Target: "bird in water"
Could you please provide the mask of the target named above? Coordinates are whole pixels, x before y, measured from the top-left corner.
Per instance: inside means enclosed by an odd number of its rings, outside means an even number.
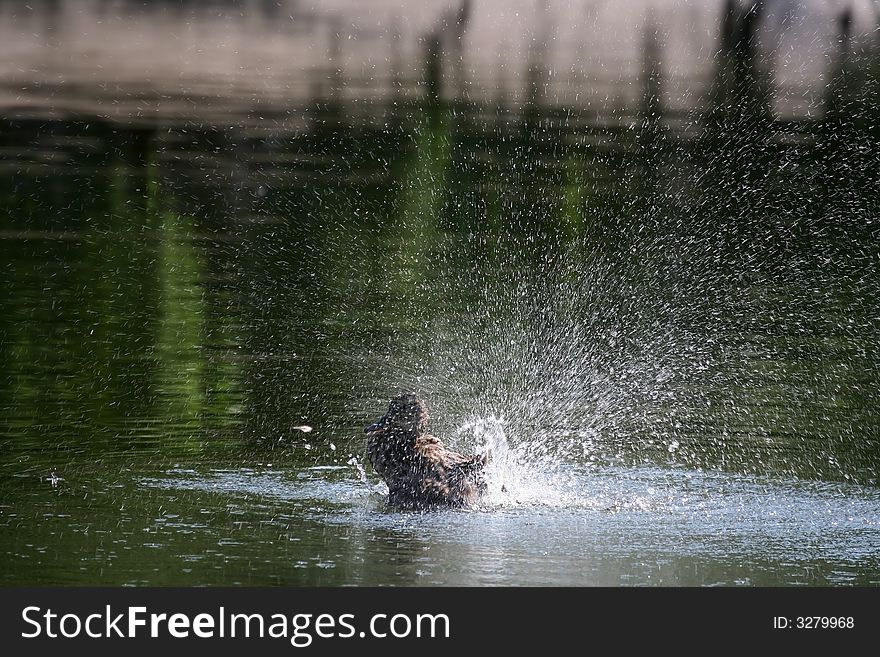
[[[474,505],[486,491],[483,469],[489,459],[488,453],[467,457],[445,447],[441,440],[427,432],[428,412],[424,400],[414,393],[405,393],[392,398],[387,413],[364,430],[368,434],[367,449],[368,460],[389,487],[388,504],[395,508],[422,510],[437,508],[462,508]]]

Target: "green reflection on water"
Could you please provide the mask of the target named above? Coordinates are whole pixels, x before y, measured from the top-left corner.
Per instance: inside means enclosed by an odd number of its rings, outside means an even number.
[[[390,129],[341,125],[258,143],[234,132],[224,138],[231,160],[198,142],[218,143],[216,133],[131,133],[92,128],[106,159],[63,172],[26,170],[4,177],[4,204],[11,223],[4,237],[4,397],[6,434],[18,444],[43,444],[46,435],[58,449],[122,449],[134,444],[182,452],[270,443],[293,448],[292,458],[314,464],[323,452],[307,453],[292,425],[321,423],[350,454],[360,451],[357,437],[348,433],[401,385],[435,392],[441,421],[515,400],[538,377],[567,376],[552,339],[559,330],[585,341],[579,355],[595,361],[576,376],[605,375],[625,420],[610,431],[605,457],[665,460],[670,440],[689,447],[675,456],[692,464],[760,470],[772,462],[799,474],[874,482],[875,444],[842,436],[873,435],[876,419],[876,319],[870,311],[877,297],[875,226],[862,218],[876,211],[875,170],[866,163],[844,181],[832,181],[825,170],[829,148],[849,162],[872,154],[826,143],[827,124],[774,126],[789,137],[771,140],[763,130],[722,141],[712,129],[693,142],[651,120],[636,124],[642,132],[590,125],[588,116],[533,108],[519,118],[498,114],[496,125],[480,126],[486,109],[429,104],[403,108]],[[639,368],[641,401],[626,394],[634,384],[606,374],[620,367]],[[245,155],[279,163],[294,152],[303,165],[259,171]],[[575,425],[600,411],[587,403],[562,420]],[[470,390],[454,394],[457,359],[471,360],[460,373]],[[848,133],[873,145],[870,124],[861,122]],[[824,442],[816,457],[797,442],[812,436]],[[342,165],[331,157],[351,150],[362,159]],[[753,161],[735,157],[731,147],[761,155]],[[490,339],[469,356],[464,342]],[[51,128],[63,135],[79,129],[61,122]],[[752,445],[754,459],[738,451],[742,444]],[[663,112],[649,102],[643,112]],[[675,351],[697,354],[682,361]]]
[[[204,342],[204,318],[206,307],[200,285],[203,275],[199,256],[190,233],[192,226],[186,217],[170,212],[161,213],[161,222],[159,229],[157,261],[159,302],[157,334],[155,352],[159,365],[157,380],[162,391],[168,391],[161,414],[177,418],[182,424],[198,428],[205,401],[205,359],[201,353]]]

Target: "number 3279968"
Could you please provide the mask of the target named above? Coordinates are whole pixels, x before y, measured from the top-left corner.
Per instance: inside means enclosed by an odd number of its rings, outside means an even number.
[[[774,629],[850,629],[854,628],[854,617],[850,616],[829,617],[827,616],[800,616],[792,618],[781,616],[775,616],[773,619],[773,625]]]

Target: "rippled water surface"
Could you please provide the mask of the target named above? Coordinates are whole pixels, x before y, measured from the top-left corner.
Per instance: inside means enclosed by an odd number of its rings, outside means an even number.
[[[84,468],[68,479],[38,481],[20,489],[15,499],[24,513],[3,509],[8,528],[29,528],[5,538],[6,556],[18,569],[4,572],[4,583],[184,584],[305,585],[802,585],[877,584],[880,494],[872,487],[655,467],[586,469],[565,467],[556,476],[565,480],[563,497],[551,478],[535,487],[490,500],[480,509],[467,512],[406,513],[387,511],[379,487],[361,481],[353,467],[288,469],[255,463],[249,468],[204,470],[175,467],[147,474],[125,466],[109,477],[104,469]]]

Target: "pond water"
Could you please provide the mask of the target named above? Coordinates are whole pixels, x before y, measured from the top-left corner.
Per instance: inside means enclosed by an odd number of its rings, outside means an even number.
[[[643,76],[643,102],[606,113],[531,99],[509,103],[406,97],[362,104],[331,95],[293,106],[260,107],[243,118],[128,120],[9,111],[0,127],[0,585],[875,585],[880,583],[880,162],[877,77],[857,83],[839,71],[814,119],[774,117],[763,78],[752,70],[748,54],[729,52],[719,62],[707,105],[675,114],[660,104],[662,77]],[[363,428],[383,412],[392,394],[417,390],[429,403],[433,432],[462,452],[493,446],[491,494],[472,511],[404,513],[385,508],[382,484],[366,464]]]
[[[563,468],[552,477],[489,500],[480,510],[408,514],[387,510],[380,487],[363,482],[345,466],[292,467],[290,463],[195,469],[172,465],[161,470],[134,457],[127,462],[78,467],[56,481],[19,480],[15,509],[3,511],[16,536],[5,539],[6,584],[203,585],[576,585],[741,586],[788,585],[877,585],[879,493],[876,488],[779,477],[738,475],[726,472],[650,467]]]

